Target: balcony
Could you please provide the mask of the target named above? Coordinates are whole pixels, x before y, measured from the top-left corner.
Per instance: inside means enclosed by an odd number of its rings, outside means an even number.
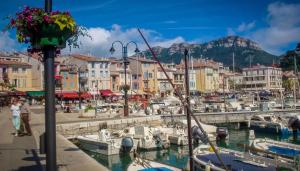
[[[150,90],[150,88],[143,88],[144,93],[145,92],[149,92]]]

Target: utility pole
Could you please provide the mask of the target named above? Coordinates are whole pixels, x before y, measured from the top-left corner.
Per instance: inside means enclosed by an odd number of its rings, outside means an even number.
[[[56,171],[57,169],[56,156],[56,128],[55,107],[55,83],[54,74],[55,76],[54,69],[54,59],[56,55],[56,49],[54,46],[48,45],[43,48],[44,60],[44,64],[45,72],[44,76],[45,80],[45,91],[46,89],[45,98],[45,130],[46,156],[46,170],[49,171]],[[51,13],[52,9],[52,0],[45,0],[45,12],[50,13]]]
[[[190,97],[189,86],[189,74],[188,57],[188,51],[186,48],[184,53],[185,57],[185,77],[186,95],[186,103],[185,110],[187,117],[188,135],[189,154],[190,167],[190,171],[192,171],[194,170],[193,163],[193,153],[192,142],[191,125],[191,117],[190,113],[188,109],[190,106],[190,102],[189,95]]]

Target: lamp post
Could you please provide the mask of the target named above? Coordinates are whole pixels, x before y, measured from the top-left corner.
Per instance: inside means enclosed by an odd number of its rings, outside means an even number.
[[[78,89],[79,103],[79,109],[82,109],[82,105],[81,90],[81,75],[80,77],[82,69],[83,66],[79,66],[75,64],[72,66],[75,67],[78,75]]]
[[[54,59],[56,55],[56,49],[54,46],[48,45],[43,48],[44,60],[44,65],[45,71],[44,75],[45,79],[45,91],[47,92],[45,95],[45,135],[46,149],[45,147],[46,155],[46,170],[49,171],[56,171],[57,169],[56,154],[56,128],[55,107],[55,82],[54,75],[55,77],[54,68]],[[52,9],[52,0],[45,0],[45,12],[50,13],[51,13]]]
[[[124,94],[125,103],[124,106],[124,116],[127,117],[128,115],[128,99],[127,95],[128,91],[127,86],[127,65],[129,65],[127,49],[130,44],[134,44],[135,46],[136,47],[134,52],[137,53],[139,52],[138,46],[137,46],[136,42],[132,41],[128,42],[124,47],[124,44],[120,41],[115,41],[114,43],[113,41],[111,48],[110,47],[110,52],[113,54],[115,52],[114,45],[115,43],[119,43],[121,45],[122,49],[122,53],[124,68],[125,83]]]

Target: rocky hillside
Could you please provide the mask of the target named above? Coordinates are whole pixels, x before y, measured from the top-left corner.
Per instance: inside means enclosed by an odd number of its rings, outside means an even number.
[[[187,48],[190,50],[191,54],[194,58],[206,58],[221,62],[228,66],[232,66],[232,57],[234,51],[235,57],[235,63],[237,67],[242,67],[249,66],[250,60],[251,58],[252,64],[263,64],[267,65],[272,64],[273,60],[277,60],[277,56],[268,53],[260,48],[258,44],[248,39],[236,36],[230,36],[211,41],[206,43],[200,44],[194,44],[182,43],[170,45],[172,46],[168,48],[157,47],[153,47],[153,49],[162,62],[172,62],[179,63],[183,56],[184,49]],[[145,54],[150,57],[151,55],[149,51],[146,51]]]

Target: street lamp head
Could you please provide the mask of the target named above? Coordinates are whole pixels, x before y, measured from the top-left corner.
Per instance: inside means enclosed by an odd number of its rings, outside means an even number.
[[[110,53],[113,54],[115,51],[114,47],[112,46],[110,49]]]
[[[134,52],[137,53],[141,52],[140,51],[137,46]]]

